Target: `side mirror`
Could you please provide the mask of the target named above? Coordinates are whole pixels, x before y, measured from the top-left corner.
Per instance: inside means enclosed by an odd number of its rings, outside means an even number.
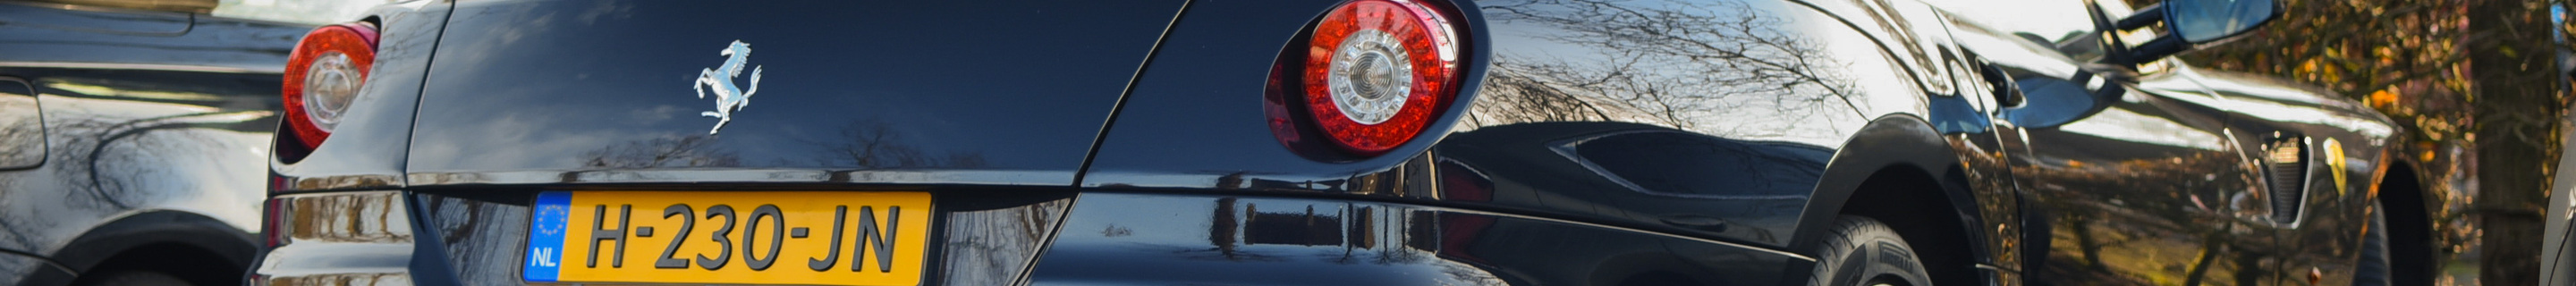
[[[2128,75],[2107,75],[2094,72],[2117,73],[2121,71],[2104,68],[2094,68],[2087,72],[2079,73],[2072,79],[2064,79],[2042,76],[2032,76],[2013,79],[2009,83],[2020,93],[2021,101],[2019,105],[2006,107],[1998,111],[1998,116],[2016,126],[2027,128],[2053,128],[2098,114],[2113,105],[2122,102],[2127,90],[2121,84],[2107,84],[2094,88],[2088,88],[2084,82],[2094,81],[2096,77],[2111,76],[2104,81],[2119,81],[2128,79],[2117,79]]]
[[[2132,64],[2148,62],[2199,46],[2224,42],[2278,18],[2282,11],[2275,0],[2169,0],[2160,4],[2143,9],[2114,23],[2104,23],[2097,17],[2097,24],[2109,24],[2104,31],[2136,29],[2160,23],[2165,23],[2163,35],[2128,50],[2122,62]],[[2099,17],[2099,9],[2094,9]]]
[[[2177,0],[2165,2],[2160,9],[2166,14],[2168,30],[2175,36],[2194,44],[2207,44],[2230,38],[2277,18],[2280,12],[2274,0]]]

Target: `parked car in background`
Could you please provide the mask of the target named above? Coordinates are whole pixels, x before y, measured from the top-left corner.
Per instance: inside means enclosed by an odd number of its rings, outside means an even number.
[[[2566,169],[2576,165],[2576,128],[2564,128],[2560,138],[2563,145],[2554,175],[2549,200],[2541,212],[2545,222],[2542,252],[2540,256],[2540,270],[2541,285],[2552,286],[2567,286],[2576,285],[2576,170]],[[2562,84],[2576,84],[2576,51],[2561,48],[2556,52],[2560,60],[2559,75]],[[2576,126],[2576,112],[2571,112],[2567,118],[2561,118],[2563,126]]]
[[[223,285],[239,283],[260,247],[257,237],[264,194],[263,169],[279,113],[282,64],[300,36],[315,26],[315,19],[349,17],[383,1],[240,1],[0,0],[0,285]]]
[[[2119,1],[1795,1],[1791,0],[907,1],[720,2],[487,0],[401,2],[312,31],[286,65],[285,111],[271,156],[265,255],[248,280],[259,285],[353,284],[496,285],[607,283],[895,285],[1149,284],[1154,285],[1793,285],[2420,284],[2422,240],[2398,239],[2427,226],[2413,195],[2412,174],[2385,152],[2399,132],[2380,113],[2297,84],[2197,69],[2160,58],[2201,45],[2215,45],[2278,16],[2269,1],[2175,0],[2137,12]]]
[[[2558,163],[2549,202],[2543,210],[2546,223],[2540,260],[2542,285],[2555,286],[2576,285],[2576,172],[2564,168],[2576,165],[2576,128],[2562,132],[2562,141],[2568,148],[2562,149]],[[2564,118],[2570,122],[2565,124],[2576,124],[2576,118]]]
[[[2548,202],[2541,212],[2545,222],[2542,252],[2540,256],[2540,273],[2541,285],[2552,286],[2563,286],[2576,285],[2576,171],[2567,170],[2567,166],[2576,166],[2576,128],[2564,128],[2560,137],[2563,147],[2557,162]],[[2555,52],[2560,61],[2557,72],[2561,84],[2576,84],[2576,50],[2570,50],[2562,47]],[[2576,126],[2576,112],[2571,112],[2567,118],[2560,118],[2562,126]]]

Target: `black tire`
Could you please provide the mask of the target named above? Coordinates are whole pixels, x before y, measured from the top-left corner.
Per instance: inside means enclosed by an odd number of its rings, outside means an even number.
[[[2389,256],[2388,234],[2385,209],[2373,207],[2369,223],[2365,231],[2360,251],[2360,256],[2356,264],[2352,286],[2383,286],[2392,285],[2392,275],[2391,260]]]
[[[158,272],[133,270],[104,273],[94,277],[85,277],[78,284],[84,286],[191,286],[194,285],[176,276]]]
[[[1853,216],[1841,216],[1815,251],[1806,252],[1817,254],[1818,261],[1806,285],[1815,286],[1866,286],[1883,285],[1906,286],[1932,286],[1926,270],[1916,252],[1889,226],[1869,218]]]

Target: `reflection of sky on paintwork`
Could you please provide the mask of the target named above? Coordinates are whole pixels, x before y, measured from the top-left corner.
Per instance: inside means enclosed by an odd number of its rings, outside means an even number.
[[[1490,39],[1493,44],[1494,54],[1501,56],[1540,56],[1581,61],[1598,61],[1606,59],[1599,54],[1570,54],[1548,53],[1548,51],[1571,51],[1584,49],[1584,47],[1565,43],[1529,37],[1533,35],[1517,33],[1494,33]],[[1515,31],[1539,31],[1554,30],[1545,24],[1522,21],[1492,20],[1486,24],[1488,30]]]
[[[121,178],[132,190],[190,190],[186,195],[160,198],[163,207],[209,216],[239,229],[252,232],[260,231],[261,199],[266,196],[264,178],[259,176],[242,176],[241,172],[221,170],[260,170],[266,166],[267,148],[272,136],[268,133],[251,133],[211,129],[186,129],[187,135],[159,135],[164,136],[195,136],[203,141],[189,150],[136,150],[131,152],[189,152],[208,158],[200,160],[163,160],[145,163],[153,166],[114,166],[102,163],[101,169],[129,168],[134,169],[148,168],[175,171],[171,172]]]
[[[2064,131],[2124,141],[2210,150],[2222,150],[2221,140],[2218,136],[2162,118],[2145,115],[2118,108],[2111,108],[2087,118],[2069,123],[2060,127]]]
[[[1828,73],[1856,101],[1848,102],[1808,83],[1797,87],[1797,94],[1731,94],[1705,95],[1715,99],[1684,106],[1672,112],[1695,124],[1684,129],[1734,139],[1795,142],[1821,146],[1839,146],[1848,138],[1844,136],[1868,122],[1860,115],[1921,110],[1925,105],[1914,82],[1901,79],[1908,76],[1883,59],[1884,52],[1864,34],[1855,33],[1842,23],[1832,22],[1815,8],[1778,1],[1725,1],[1724,5],[1690,5],[1684,1],[1621,2],[1624,7],[1643,7],[1688,12],[1707,12],[1719,15],[1759,15],[1764,21],[1777,21],[1779,25],[1766,27],[1802,42],[1802,46],[1822,49],[1818,54],[1830,56],[1803,59],[1818,62],[1824,71],[1851,71],[1843,74]],[[1580,68],[1610,70],[1614,55],[1599,52],[1600,48],[1539,38],[1545,36],[1574,34],[1545,24],[1500,17],[1485,24],[1495,31],[1548,31],[1540,33],[1496,33],[1491,36],[1497,60],[1572,64]],[[1710,76],[1705,74],[1682,74],[1651,60],[1619,71],[1647,77],[1687,78]],[[1822,101],[1763,106],[1739,103],[1757,101],[1767,104],[1778,98],[1823,94]],[[1659,122],[1652,114],[1613,114],[1610,121]],[[1484,5],[1503,6],[1523,3],[1512,1]],[[1726,88],[1717,83],[1691,86]],[[1735,103],[1726,108],[1704,108]],[[1812,31],[1800,29],[1836,29],[1828,31]],[[1679,69],[1684,72],[1702,72],[1694,69]],[[1749,55],[1759,57],[1769,53]]]
[[[5,243],[70,241],[82,232],[28,231],[95,223],[137,211],[116,205],[160,210],[175,210],[208,216],[241,230],[259,232],[260,200],[266,196],[264,177],[257,175],[265,164],[271,135],[265,129],[251,130],[197,127],[165,128],[195,124],[230,126],[276,116],[272,111],[228,110],[206,106],[46,93],[39,100],[48,129],[49,160],[35,170],[0,172],[0,218],[36,219],[20,221],[0,221],[0,231],[16,232],[19,241],[0,241],[0,246],[43,251],[56,245],[31,245],[9,246]],[[99,87],[92,90],[107,93],[160,92],[164,91]],[[39,81],[48,87],[56,81]]]
[[[1157,207],[1108,209],[1098,208],[1077,208],[1059,236],[1114,237],[1117,242],[1135,244],[1173,246],[1212,247],[1210,235],[1217,224],[1213,221],[1219,202],[1209,197],[1121,196],[1120,200],[1153,202],[1131,205],[1151,205]],[[1262,249],[1306,249],[1321,248],[1342,249],[1344,245],[1310,245],[1250,243],[1247,231],[1254,210],[1266,214],[1292,214],[1303,215],[1311,208],[1317,218],[1338,218],[1336,229],[1348,231],[1354,217],[1347,214],[1352,208],[1373,207],[1376,213],[1371,218],[1382,233],[1375,233],[1383,239],[1390,234],[1401,235],[1400,231],[1388,231],[1384,229],[1404,223],[1393,219],[1402,211],[1387,206],[1286,200],[1242,199],[1235,202],[1231,210],[1235,229],[1225,230],[1235,233],[1233,246],[1238,252],[1260,253]],[[1405,243],[1399,240],[1380,240],[1377,247],[1397,247]],[[1337,233],[1342,238],[1353,237],[1348,233]],[[1113,228],[1121,231],[1110,232]]]
[[[2039,43],[2017,38],[2001,38],[2011,36],[1990,33],[2009,33],[2016,29],[1959,25],[1954,23],[1954,27],[1962,29],[1997,29],[1986,33],[1963,31],[1952,35],[1963,48],[1972,51],[1991,51],[1977,53],[1986,60],[2004,66],[2019,68],[2045,76],[2055,78],[2071,78],[2080,70],[2073,64],[2077,61],[2067,58],[2048,43]],[[2022,50],[2029,52],[1998,52]]]
[[[11,20],[10,25],[0,25],[0,44],[0,66],[39,68],[51,68],[195,71],[226,73],[247,72],[275,74],[281,71],[288,52],[310,26],[267,22],[247,23],[219,19],[201,18],[191,27],[189,15],[142,12],[102,12],[17,5],[0,6],[0,18]]]
[[[1320,200],[1248,198],[1226,199],[1219,197],[1094,193],[1080,197],[1035,274],[1050,284],[1079,285],[1208,285],[1239,284],[1248,281],[1277,281],[1300,280],[1327,285],[1502,285],[1500,278],[1478,266],[1462,263],[1426,247],[1434,243],[1439,236],[1463,234],[1437,234],[1432,237],[1406,237],[1415,233],[1444,233],[1437,230],[1412,229],[1418,227],[1436,228],[1438,224],[1412,224],[1406,217],[1425,213],[1426,209],[1380,204],[1358,204]],[[1257,227],[1247,220],[1254,208],[1265,214],[1302,216],[1312,206],[1316,222],[1330,228],[1331,240],[1295,242],[1302,238],[1274,236],[1301,231],[1273,229],[1265,240],[1292,244],[1252,243],[1247,228]],[[1343,211],[1365,207],[1375,210],[1366,228],[1357,227]],[[1233,225],[1220,227],[1214,220],[1217,205],[1231,200]],[[1228,242],[1211,241],[1211,231],[1232,231]],[[1355,235],[1375,239],[1367,248],[1349,241]],[[1291,226],[1292,223],[1263,223],[1271,227]],[[1048,261],[1074,261],[1063,265],[1047,265]],[[1312,273],[1334,273],[1326,277],[1308,277]]]
[[[220,17],[252,19],[318,25],[356,21],[370,8],[383,4],[395,2],[399,0],[222,0],[209,14]]]
[[[519,142],[511,148],[476,149],[469,150],[463,146],[446,144],[425,144],[415,145],[412,151],[415,158],[447,158],[439,161],[485,162],[497,165],[522,166],[554,164],[566,158],[557,156],[544,156],[567,150],[587,150],[601,146],[610,146],[630,138],[666,138],[685,134],[680,132],[664,132],[654,135],[630,137],[636,135],[628,130],[597,128],[572,129],[556,128],[547,123],[548,119],[533,119],[528,117],[555,117],[546,115],[508,114],[480,123],[486,125],[475,129],[481,130],[478,135],[488,140]],[[569,113],[581,113],[575,109],[551,115],[560,116]]]
[[[2192,80],[2188,77],[2173,73],[2158,73],[2145,75],[2135,86],[2141,91],[2151,93],[2153,97],[2175,99],[2197,103],[2211,99],[2211,92],[2204,86]],[[2129,96],[2123,97],[2125,101],[2133,103],[2145,102],[2145,98],[2134,93]]]
[[[271,134],[204,128],[156,130],[117,139],[96,150],[100,156],[117,156],[126,160],[101,160],[96,162],[102,180],[112,180],[125,192],[146,192],[167,193],[158,190],[195,190],[180,196],[147,198],[156,202],[128,202],[140,204],[166,204],[161,206],[211,216],[243,230],[258,231],[259,199],[264,196],[264,177],[243,175],[236,170],[262,170],[265,165]],[[196,105],[58,96],[43,96],[50,123],[71,121],[62,117],[80,117],[84,120],[154,122],[149,124],[223,123],[244,122],[271,115],[265,112],[217,113],[220,109]],[[106,130],[51,130],[57,132],[97,132]],[[116,90],[122,92],[154,92],[133,90]],[[179,146],[185,149],[165,149],[172,146]],[[56,146],[61,150],[71,146]],[[49,166],[64,162],[49,162]]]
[[[2255,81],[2274,82],[2278,80],[2256,76],[2245,76],[2229,74],[2208,74],[2192,68],[2177,66],[2173,71],[2180,74],[2184,74],[2191,79],[2213,79],[2199,82],[2215,92],[2225,92],[2220,95],[2231,96],[2247,96],[2280,101],[2285,101],[2303,104],[2322,104],[2326,102],[2321,95],[2308,91],[2261,84],[2247,84]]]
[[[221,101],[225,99],[217,95],[204,93],[179,91],[139,90],[128,90],[98,85],[72,82],[48,82],[47,86],[59,90],[99,97],[126,97],[150,100],[188,101]]]
[[[2064,42],[2067,36],[2090,32],[2094,27],[2089,15],[2083,14],[2085,1],[2079,0],[1925,0],[1924,2],[1954,16],[1953,20],[1971,22],[1980,25],[2010,32],[2028,32],[2052,41]],[[2114,0],[2100,1],[2105,13],[2111,15],[2125,15],[2133,13],[2123,1]]]
[[[855,141],[843,135],[864,122],[882,123],[894,143],[930,156],[979,155],[987,170],[1069,170],[1081,163],[1100,126],[1154,35],[1122,29],[1106,34],[1041,33],[1049,30],[1010,26],[1013,22],[1117,22],[1132,26],[1141,21],[1109,21],[1101,13],[1015,12],[1029,16],[963,24],[995,33],[945,40],[939,45],[874,46],[859,54],[837,40],[820,40],[792,30],[737,29],[738,22],[700,21],[704,9],[753,9],[738,5],[644,5],[626,1],[523,2],[459,1],[426,83],[408,166],[415,172],[557,170],[584,168],[580,154],[626,143],[704,135],[718,120],[698,115],[718,107],[690,90],[697,73],[725,62],[724,43],[738,41],[752,45],[748,63],[764,70],[760,93],[736,111],[711,146],[739,155],[741,168],[848,168],[855,164],[827,160],[838,152],[820,145]],[[783,13],[764,26],[852,22],[848,13]],[[973,51],[956,46],[1026,46],[1030,43],[1059,47],[998,57],[963,57]],[[970,58],[977,62],[1012,62],[1056,54],[1127,54],[1133,57],[1052,57],[1003,69],[979,69],[954,59]],[[801,2],[781,7],[795,11],[836,11],[859,6],[894,5],[874,2]],[[886,23],[950,19],[925,15],[870,12],[863,22]],[[926,38],[936,36],[919,30],[875,29],[858,38]],[[1010,84],[932,84],[1013,77]],[[591,54],[604,50],[621,51],[614,56],[560,57]]]
[[[1210,219],[1217,202],[1208,197],[1123,196],[1124,200],[1153,202],[1137,204],[1158,206],[1150,208],[1121,208],[1115,209],[1081,208],[1079,204],[1069,216],[1077,219],[1069,220],[1060,231],[1059,236],[1105,236],[1103,230],[1118,227],[1135,230],[1117,240],[1127,242],[1170,245],[1209,245],[1208,229],[1214,227]],[[1237,219],[1241,218],[1242,202],[1237,202]],[[1185,228],[1176,228],[1171,226],[1198,226]]]
[[[1846,61],[1841,63],[1840,70],[1852,72],[1843,76],[1854,89],[1852,98],[1860,100],[1851,103],[1859,108],[1855,114],[1878,114],[1908,112],[1927,109],[1929,104],[1924,100],[1923,87],[1899,67],[1897,62],[1910,59],[1892,54],[1870,38],[1870,34],[1879,32],[1871,29],[1854,30],[1842,23],[1831,22],[1811,23],[1791,23],[1782,28],[1834,29],[1822,31],[1786,31],[1813,43],[1809,46],[1823,48],[1825,53]],[[1783,16],[1790,13],[1816,20],[1833,19],[1816,10],[1823,10],[1842,15],[1868,15],[1862,8],[1842,2],[1822,2],[1813,6],[1763,7]],[[1820,128],[1833,131],[1856,130],[1858,121],[1842,120],[1811,120],[1821,126],[1804,126],[1798,131],[1815,131]],[[1823,146],[1839,146],[1844,138],[1763,138]],[[1810,135],[1837,134],[1846,132],[1804,132]],[[1764,5],[1773,1],[1744,1],[1756,5]],[[1867,18],[1853,18],[1845,20],[1866,22]]]
[[[2330,100],[2309,91],[2248,83],[2242,79],[2199,81],[2212,93],[2220,96],[2181,96],[2172,98],[2272,121],[2315,124],[2347,129],[2368,137],[2382,137],[2391,136],[2395,130],[2376,119],[2355,117],[2348,113],[2329,112],[2336,109],[2355,109],[2348,101]],[[2272,100],[2285,101],[2311,105],[2343,105],[2322,107],[2314,106],[2295,106]],[[2187,78],[2199,78],[2195,71],[2185,68],[2177,68],[2178,73],[2195,75]],[[2235,98],[2239,96],[2257,98],[2251,99]]]
[[[717,119],[698,114],[716,108],[714,103],[694,99],[686,85],[672,84],[665,94],[632,94],[633,100],[664,101],[669,98],[699,103],[688,106],[665,104],[639,109],[597,108],[591,105],[571,102],[530,101],[519,104],[558,105],[562,108],[506,110],[538,112],[502,112],[489,121],[456,121],[475,125],[457,129],[478,130],[481,142],[514,142],[511,148],[474,148],[445,144],[424,144],[415,146],[415,159],[437,162],[472,162],[477,166],[554,166],[575,158],[558,154],[567,150],[584,151],[636,140],[702,135]],[[761,94],[736,113],[734,119],[718,136],[720,142],[819,142],[831,140],[847,122],[819,122],[795,120],[801,114],[860,113],[844,107],[800,103],[796,96],[833,96],[822,94],[797,94],[787,88]],[[865,112],[874,118],[908,119],[889,126],[895,133],[917,142],[932,142],[948,138],[971,138],[982,141],[1008,141],[988,132],[960,132],[969,126],[935,119],[942,117],[923,109],[890,108]],[[816,155],[809,148],[733,148],[747,163],[805,165]],[[991,159],[1013,163],[1020,158],[1048,156],[1023,149],[985,149]],[[885,106],[919,105],[914,98],[898,96],[870,97],[870,103]],[[529,86],[540,94],[584,92],[574,85]],[[844,86],[846,93],[882,94],[895,92],[864,86]],[[763,84],[775,86],[797,84],[792,76],[771,75]],[[949,154],[944,146],[924,144],[916,146],[931,154]],[[711,48],[703,61],[710,67],[723,61]],[[685,76],[695,70],[667,72],[677,79],[667,82],[686,83]],[[567,81],[608,81],[579,75]],[[565,128],[567,122],[580,122],[585,128]],[[785,70],[776,65],[762,64],[772,70]],[[486,63],[466,61],[467,66]]]
[[[1845,64],[1845,68],[1853,73],[1848,78],[1861,79],[1848,82],[1858,91],[1854,98],[1862,100],[1852,103],[1860,108],[1860,114],[1878,114],[1924,110],[1929,105],[1924,99],[1920,87],[1890,61],[1874,60],[1887,57],[1877,44],[1862,34],[1856,33],[1841,32],[1837,33],[1806,33],[1819,42],[1816,46],[1826,49],[1827,53],[1854,60]],[[1809,140],[1790,140],[1797,142],[1823,146],[1838,146],[1839,141],[1829,143]],[[1857,130],[1858,126],[1831,126],[1832,130]],[[1840,123],[1840,120],[1825,120],[1830,123]]]

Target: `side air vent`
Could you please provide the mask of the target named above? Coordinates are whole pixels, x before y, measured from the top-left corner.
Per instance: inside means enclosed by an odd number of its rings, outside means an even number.
[[[2305,197],[2305,189],[2309,184],[2308,143],[2305,137],[2276,134],[2266,143],[2263,159],[2272,205],[2272,214],[2275,222],[2289,223],[2296,220]]]

